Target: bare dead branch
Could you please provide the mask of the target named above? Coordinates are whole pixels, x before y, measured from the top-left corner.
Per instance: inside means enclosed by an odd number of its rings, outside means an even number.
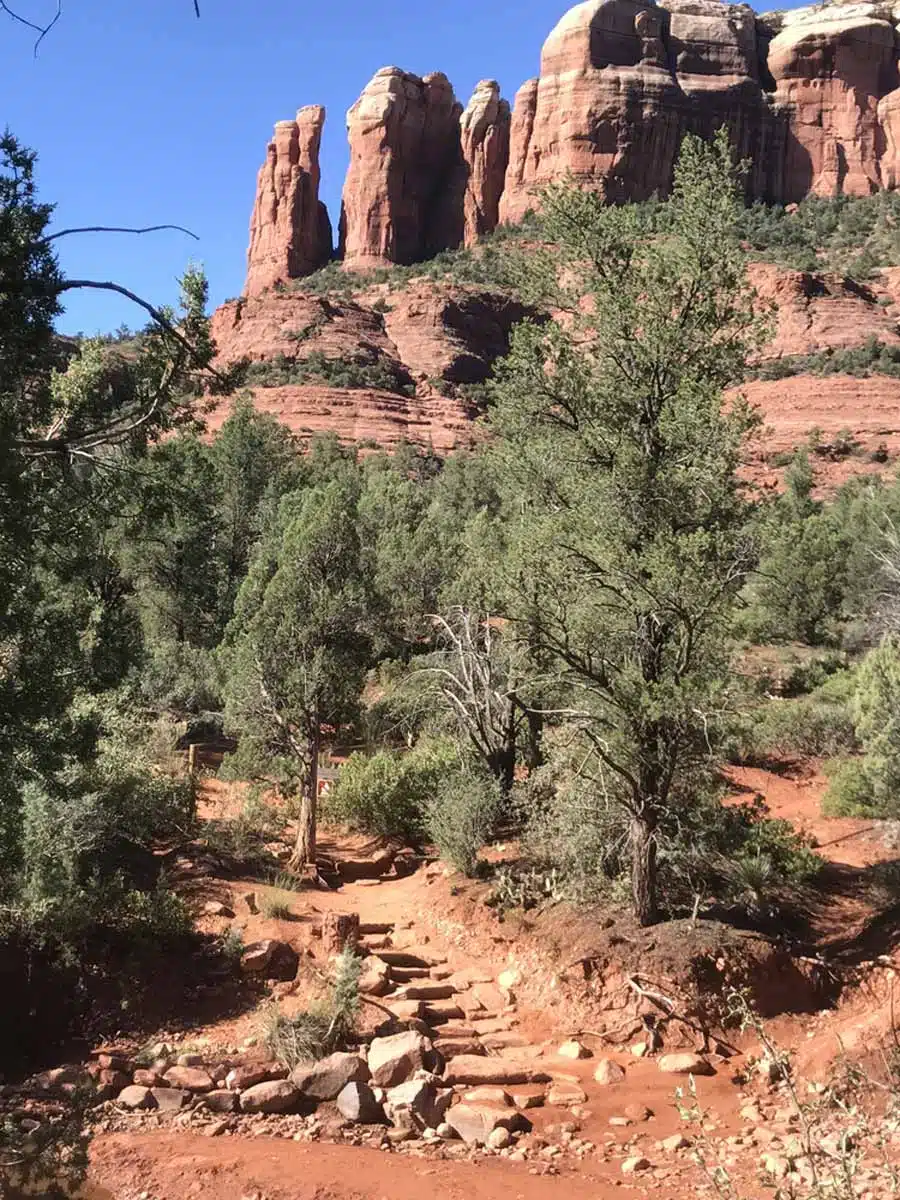
[[[160,310],[133,292],[121,285],[108,281],[76,280],[65,279],[55,286],[55,290],[58,294],[69,290],[88,289],[109,291],[122,295],[145,310],[159,326],[166,330],[188,353],[192,361],[196,363],[199,357],[197,351],[164,315]],[[200,363],[200,365],[223,384],[227,386],[228,380],[212,366]]]
[[[42,26],[24,17],[9,6],[6,0],[0,0],[0,9],[12,19],[39,34],[34,43],[33,52],[36,58],[41,43],[61,17],[62,13],[62,0],[57,0],[57,6],[56,13],[46,26]]]
[[[62,230],[48,236],[45,240],[49,242],[67,236],[75,234],[107,232],[116,233],[142,234],[165,230],[173,230],[181,232],[199,241],[200,237],[187,228],[174,224],[161,224],[148,227],[138,228],[101,226],[75,227]]]

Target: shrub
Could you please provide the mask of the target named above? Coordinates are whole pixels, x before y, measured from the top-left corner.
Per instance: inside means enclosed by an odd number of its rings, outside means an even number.
[[[501,794],[496,780],[485,772],[468,769],[445,775],[427,805],[425,813],[425,826],[428,836],[438,849],[442,857],[467,876],[475,875],[478,868],[478,851],[490,840],[501,812]]]
[[[875,801],[872,784],[863,761],[858,758],[833,760],[825,764],[824,771],[830,781],[821,802],[821,814],[830,817],[869,817],[874,815]]]
[[[695,808],[688,810],[661,841],[660,862],[663,892],[672,911],[690,911],[698,899],[714,898],[716,903],[755,916],[773,916],[810,882],[821,868],[821,860],[788,821],[768,818],[768,810],[760,798],[748,803],[725,805],[714,795]]]
[[[266,895],[261,899],[260,908],[263,916],[269,919],[285,920],[291,918],[292,912],[290,904],[285,896],[276,894],[276,895]]]
[[[434,795],[442,778],[459,765],[459,754],[452,742],[434,739],[420,741],[411,751],[404,753],[381,751],[371,756],[358,752],[353,753],[341,769],[337,782],[325,801],[325,815],[360,831],[420,844],[424,836],[424,817],[429,798]]]
[[[756,761],[789,756],[828,757],[855,750],[857,743],[852,713],[848,702],[833,702],[822,695],[821,690],[797,699],[772,699],[743,717],[737,737],[737,756],[744,761]]]
[[[853,706],[857,733],[865,753],[865,773],[871,785],[873,809],[883,816],[896,816],[900,811],[900,638],[888,637],[865,657],[858,670]]]

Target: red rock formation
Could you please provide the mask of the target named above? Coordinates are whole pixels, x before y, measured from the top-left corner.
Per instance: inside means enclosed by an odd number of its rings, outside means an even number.
[[[639,0],[585,0],[563,16],[544,44],[537,88],[526,85],[517,93],[509,171],[501,207],[502,220],[517,221],[533,203],[533,189],[567,176],[603,187],[610,198],[645,198],[669,185],[681,127],[681,95],[668,68],[662,35],[664,13],[653,5]]]
[[[256,198],[251,219],[245,294],[255,295],[275,284],[305,275],[324,265],[332,255],[332,231],[325,207],[318,199],[320,177],[319,150],[326,110],[318,105],[299,109],[295,120],[277,122],[273,140],[268,146],[266,160],[258,175]]]
[[[882,186],[879,165],[878,100],[897,85],[894,26],[872,3],[801,10],[783,15],[783,26],[768,46],[768,68],[776,84],[775,100],[788,111],[790,130],[786,155],[784,185],[780,198],[786,202],[798,201],[811,192],[825,196],[837,194],[866,195]]]
[[[501,99],[499,85],[493,80],[480,81],[460,119],[461,148],[466,170],[466,181],[463,216],[465,244],[470,245],[497,226],[499,219],[499,207],[509,159],[510,137],[510,111],[508,103]]]
[[[462,241],[462,168],[459,121],[461,108],[445,75],[436,73],[420,78],[392,66],[379,70],[346,115],[351,158],[343,194],[341,225],[341,254],[348,265],[362,268],[396,263],[413,263]]]

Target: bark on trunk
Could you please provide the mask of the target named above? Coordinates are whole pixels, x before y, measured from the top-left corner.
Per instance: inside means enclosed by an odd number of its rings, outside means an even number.
[[[645,818],[636,817],[632,820],[631,833],[631,877],[634,912],[641,926],[648,926],[655,924],[659,919],[657,895],[657,851],[654,825]]]
[[[290,865],[295,870],[299,870],[308,864],[316,865],[316,834],[317,812],[318,776],[319,734],[317,729],[310,739],[309,748],[309,764],[302,794],[300,815],[296,842]]]

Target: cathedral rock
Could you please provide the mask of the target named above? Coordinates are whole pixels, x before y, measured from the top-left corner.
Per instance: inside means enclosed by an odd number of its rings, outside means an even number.
[[[724,123],[740,157],[751,160],[748,194],[770,202],[795,202],[807,195],[864,194],[896,186],[900,177],[900,90],[897,18],[888,3],[838,3],[758,16],[749,6],[710,0],[587,0],[565,14],[543,44],[539,76],[520,86],[511,111],[494,80],[481,81],[465,109],[444,74],[417,76],[391,66],[378,71],[346,115],[351,161],[344,188],[338,253],[350,267],[418,262],[445,248],[471,243],[501,222],[515,222],[536,205],[535,190],[568,175],[617,202],[667,192],[681,139],[688,131],[708,136]],[[324,109],[302,108],[295,121],[279,122],[259,176],[251,226],[246,293],[250,295],[318,269],[334,254],[330,222],[319,199],[319,151]]]

